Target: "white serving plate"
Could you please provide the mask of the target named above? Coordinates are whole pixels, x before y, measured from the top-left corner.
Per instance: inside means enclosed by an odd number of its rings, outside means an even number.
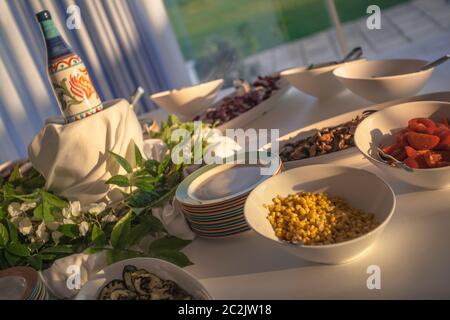
[[[291,86],[285,79],[281,78],[278,82],[280,89],[275,92],[272,96],[258,105],[242,114],[220,125],[216,128],[225,133],[225,129],[232,128],[245,128],[247,124],[262,116],[270,110],[277,107],[279,100],[288,90]],[[213,107],[217,107],[221,103],[222,99],[213,106]],[[232,96],[232,94],[228,96]]]
[[[106,267],[91,278],[81,289],[76,298],[76,300],[93,300],[97,299],[99,292],[104,285],[115,279],[122,279],[122,274],[123,268],[127,265],[132,265],[146,270],[165,280],[171,280],[177,283],[179,286],[196,299],[205,300],[212,300],[211,296],[206,289],[196,278],[186,271],[179,267],[171,263],[159,259],[151,258],[131,258],[133,259],[122,260]]]
[[[296,140],[308,137],[316,131],[328,127],[335,126],[348,121],[363,113],[365,110],[381,110],[394,105],[407,102],[425,100],[443,101],[450,102],[450,92],[436,92],[434,93],[424,94],[413,97],[395,100],[373,105],[359,109],[336,116],[293,131],[279,138],[279,148],[281,148],[292,139]],[[300,166],[318,163],[325,163],[354,155],[359,155],[359,152],[356,146],[348,149],[301,160],[283,162],[283,167],[287,170]],[[262,148],[266,150],[271,148],[271,142]]]

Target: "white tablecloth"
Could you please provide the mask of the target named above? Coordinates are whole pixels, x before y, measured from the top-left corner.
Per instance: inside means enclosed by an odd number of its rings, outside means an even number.
[[[387,180],[395,190],[397,197],[397,209],[393,218],[376,244],[366,256],[352,263],[332,266],[316,264],[304,261],[284,251],[276,244],[263,239],[252,231],[230,238],[213,240],[198,238],[184,250],[195,264],[185,269],[201,280],[215,299],[255,299],[362,298],[450,298],[450,249],[450,189],[433,191],[419,189],[387,176],[367,161],[356,150],[336,163],[359,167],[375,172]],[[345,112],[373,104],[348,92],[330,101],[320,102],[295,90],[291,89],[275,109],[251,123],[248,127],[259,128],[280,128],[280,136],[300,128]],[[421,93],[450,90],[450,62],[439,68]],[[366,283],[368,277],[367,268],[371,265],[378,265],[381,269],[381,290],[368,290]],[[159,119],[163,116],[163,112],[159,111],[152,115]]]

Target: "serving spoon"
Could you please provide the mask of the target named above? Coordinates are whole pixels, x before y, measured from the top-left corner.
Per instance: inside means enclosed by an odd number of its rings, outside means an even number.
[[[339,64],[350,61],[358,59],[362,56],[363,52],[361,47],[355,47],[343,58],[342,59],[337,61],[333,61],[316,64],[310,64],[307,69],[308,70],[319,68],[332,65]]]
[[[427,64],[420,69],[418,70],[420,71],[429,70],[427,69],[433,68],[445,62],[449,59],[450,59],[450,54],[447,54],[439,58],[434,61]]]
[[[380,156],[384,162],[388,162],[384,159],[388,159],[391,161],[390,164],[394,164],[394,166],[404,169],[404,170],[409,172],[413,172],[413,169],[407,165],[403,162],[398,160],[390,155],[384,152],[380,147],[376,147],[377,151],[379,152]]]
[[[416,71],[408,72],[406,73],[411,73],[420,72],[436,67],[441,64],[449,60],[450,58],[450,54],[447,54],[427,64]],[[379,78],[381,77],[392,76],[392,74],[384,74],[380,75],[376,75],[371,77],[372,78]],[[394,74],[397,75],[401,75],[401,73],[399,74]]]

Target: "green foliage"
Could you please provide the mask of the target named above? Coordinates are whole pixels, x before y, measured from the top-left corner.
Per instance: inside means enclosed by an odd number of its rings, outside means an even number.
[[[44,189],[45,181],[41,175],[33,169],[25,174],[21,173],[18,167],[14,169],[9,178],[0,180],[0,269],[21,265],[27,265],[39,270],[47,268],[57,259],[78,252],[94,253],[105,251],[109,262],[131,257],[144,256],[157,257],[184,266],[191,264],[189,260],[180,250],[190,242],[169,236],[160,221],[151,214],[152,208],[161,207],[173,198],[176,188],[183,178],[183,165],[175,165],[168,156],[160,162],[153,160],[146,160],[136,145],[134,150],[136,169],[121,155],[110,152],[115,161],[126,171],[127,175],[117,175],[110,178],[106,183],[127,188],[128,192],[120,203],[99,213],[78,212],[73,222],[62,222],[63,213],[72,210],[68,201]],[[53,238],[54,229],[45,229],[48,234],[48,241],[32,239],[29,235],[20,233],[8,211],[8,207],[13,202],[18,203],[21,208],[24,203],[26,212],[20,212],[21,220],[25,216],[32,221],[34,233],[39,225],[57,223],[58,238]],[[171,117],[168,123],[164,125],[164,136],[169,139],[172,129],[187,125],[180,123],[176,117]],[[148,236],[154,241],[146,248],[142,248],[138,245]],[[193,124],[188,126],[193,130]],[[83,222],[85,225],[80,229]]]

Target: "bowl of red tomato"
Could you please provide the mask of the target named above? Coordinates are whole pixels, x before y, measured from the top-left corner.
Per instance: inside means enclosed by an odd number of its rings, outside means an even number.
[[[384,171],[408,183],[428,189],[450,188],[450,103],[437,101],[418,101],[399,104],[379,111],[369,116],[358,125],[354,136],[355,144],[362,154],[375,165]],[[405,170],[382,156],[377,148],[382,149],[384,153],[407,165],[411,170]]]

